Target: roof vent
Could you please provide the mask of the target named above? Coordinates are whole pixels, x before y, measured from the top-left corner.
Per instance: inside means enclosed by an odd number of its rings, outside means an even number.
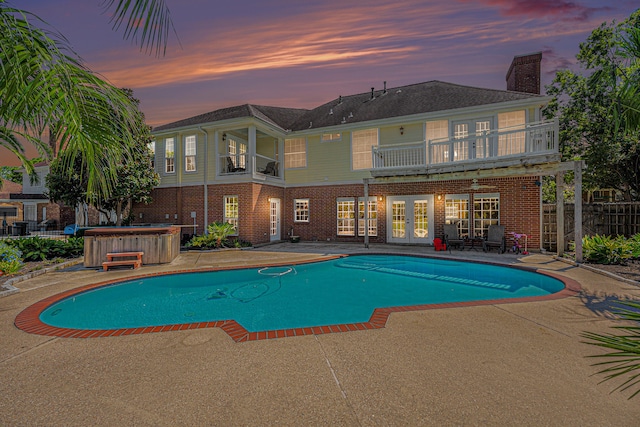
[[[351,118],[353,118],[353,114],[354,113],[350,112],[348,117]]]
[[[342,103],[342,95],[339,96],[338,105]]]
[[[333,109],[330,109],[329,115],[333,115]]]
[[[371,95],[370,99],[372,100],[375,99],[374,92],[374,87],[372,87],[371,90]]]
[[[312,128],[312,121],[310,121],[309,125],[309,129]]]
[[[344,116],[341,123],[344,124],[346,123],[346,119]]]
[[[384,87],[383,94],[386,94],[387,93],[387,89],[386,85],[387,87],[387,83],[388,82],[384,81]]]

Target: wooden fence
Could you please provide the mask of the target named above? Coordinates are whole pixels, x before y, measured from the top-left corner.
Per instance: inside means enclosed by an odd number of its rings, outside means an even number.
[[[584,236],[603,235],[615,236],[620,235],[627,237],[640,233],[640,202],[623,202],[619,203],[599,203],[583,204],[583,211],[582,220]],[[553,252],[557,250],[556,204],[544,204],[543,209],[543,248]],[[574,204],[567,203],[564,207],[565,213],[565,242],[574,241]]]

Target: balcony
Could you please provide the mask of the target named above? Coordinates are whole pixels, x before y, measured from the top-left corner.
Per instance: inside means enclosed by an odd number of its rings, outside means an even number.
[[[239,176],[252,175],[254,179],[262,180],[267,179],[282,179],[280,172],[279,162],[277,160],[257,154],[251,157],[247,154],[241,154],[237,155],[222,155],[218,156],[219,171],[218,175],[223,176]]]
[[[534,122],[527,125],[473,134],[463,138],[449,138],[403,144],[385,145],[374,147],[372,154],[373,166],[371,173],[375,177],[417,174],[428,174],[514,166],[541,164],[560,160],[558,140],[558,121]]]

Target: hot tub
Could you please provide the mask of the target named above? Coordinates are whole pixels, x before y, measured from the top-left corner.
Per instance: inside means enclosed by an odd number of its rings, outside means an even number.
[[[173,226],[165,227],[106,227],[89,229],[85,231],[84,250],[84,267],[100,267],[106,259],[106,254],[116,252],[144,252],[142,260],[143,264],[157,264],[170,263],[180,254],[180,228]]]

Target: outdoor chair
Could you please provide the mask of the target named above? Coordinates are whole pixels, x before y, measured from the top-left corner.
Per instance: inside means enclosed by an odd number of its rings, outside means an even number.
[[[483,251],[485,252],[489,251],[493,247],[498,248],[498,253],[504,253],[506,249],[505,226],[501,225],[490,225],[487,234],[487,238],[483,242]]]
[[[232,173],[232,172],[245,171],[245,169],[240,167],[236,167],[232,160],[230,156],[227,156],[227,172]]]
[[[458,246],[462,251],[464,248],[464,244],[465,240],[458,235],[458,229],[456,224],[444,224],[444,242],[451,253],[451,246]]]
[[[266,175],[278,176],[277,175],[277,162],[273,161],[270,161],[266,166],[263,172],[262,173]]]

